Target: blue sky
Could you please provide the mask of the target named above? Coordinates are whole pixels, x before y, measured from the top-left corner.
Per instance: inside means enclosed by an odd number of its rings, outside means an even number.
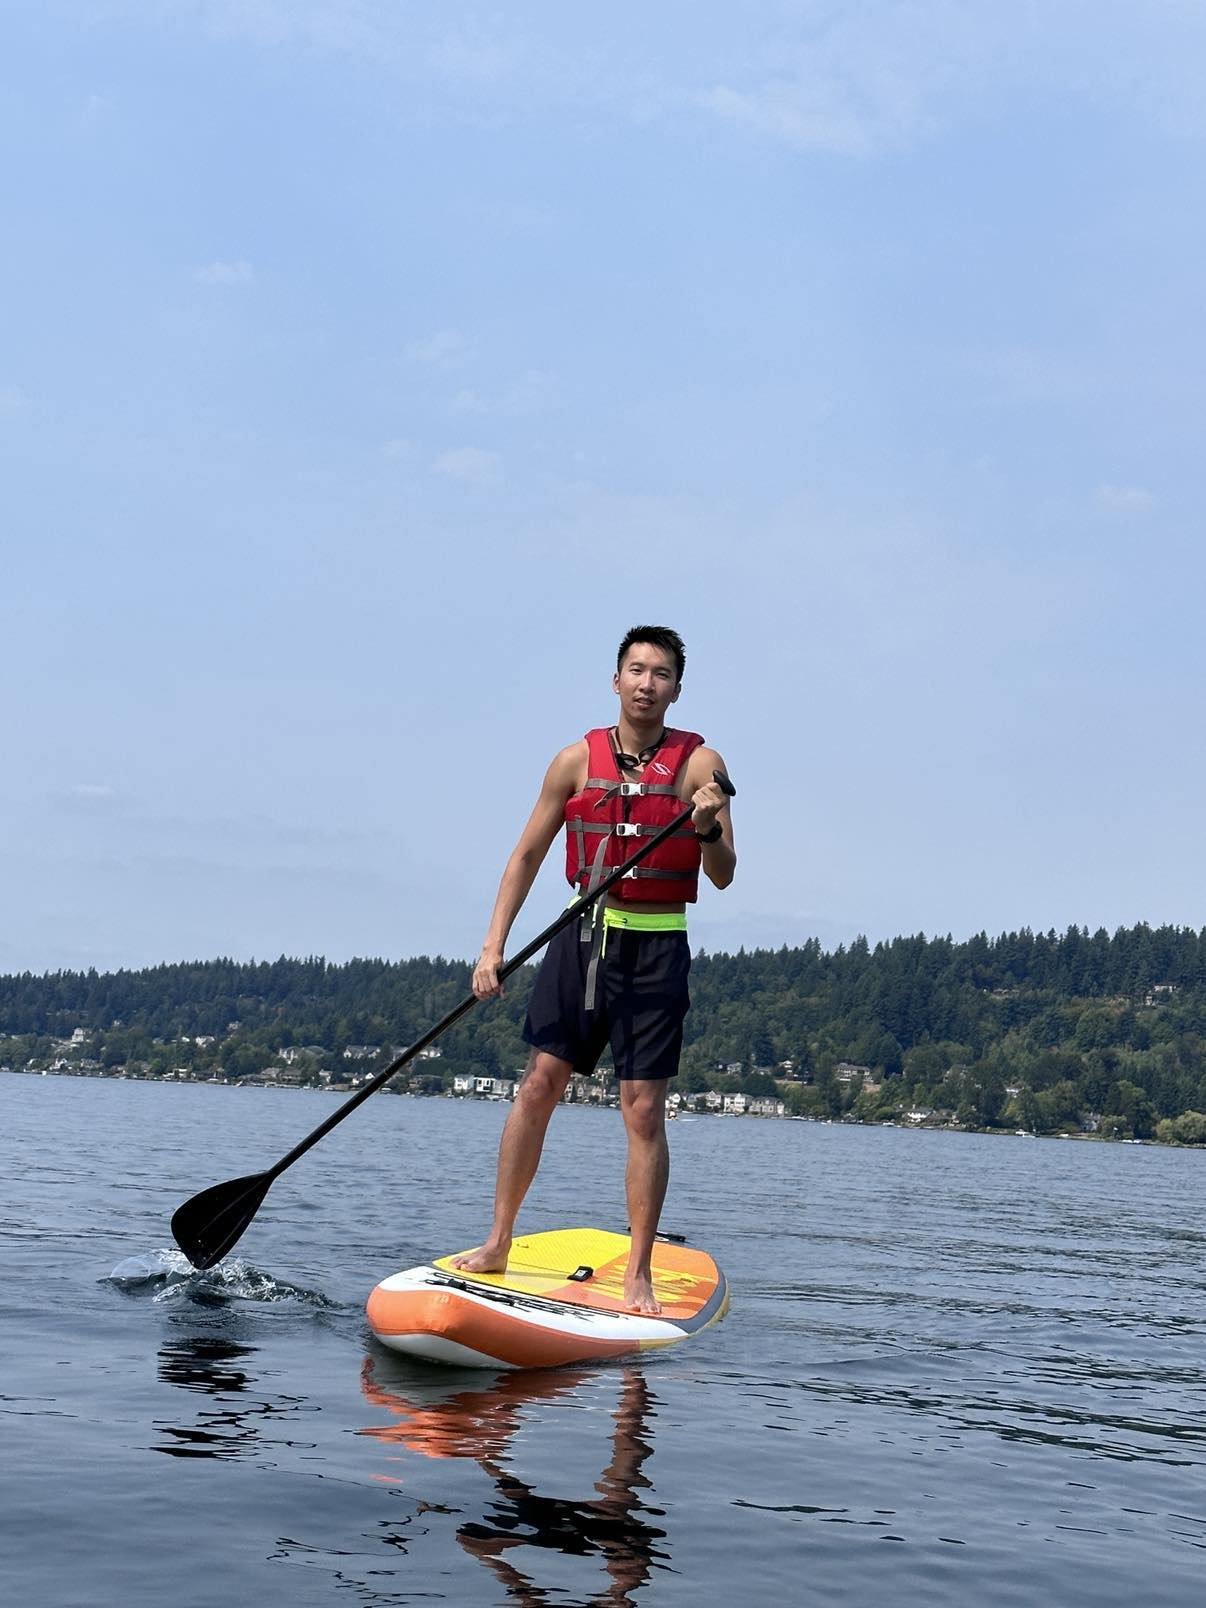
[[[201,956],[474,954],[504,860],[553,750],[611,715],[614,642],[638,619],[675,624],[690,656],[679,717],[722,749],[737,784],[738,880],[695,912],[695,942],[711,947],[1078,924],[1203,923],[1201,696],[1205,12],[1187,0],[973,4],[939,0],[580,7],[355,0],[44,0],[0,20],[3,252],[0,258],[0,619],[7,669],[0,820],[0,969],[115,966]],[[547,924],[564,896],[551,862],[516,927],[517,942]]]

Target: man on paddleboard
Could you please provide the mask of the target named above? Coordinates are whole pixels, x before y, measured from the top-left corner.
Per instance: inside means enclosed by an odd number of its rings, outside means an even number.
[[[623,1295],[630,1310],[658,1313],[651,1277],[651,1255],[670,1171],[665,1122],[667,1082],[677,1071],[688,999],[689,954],[685,908],[696,899],[699,870],[721,890],[731,884],[736,864],[728,798],[712,776],[725,762],[698,734],[667,727],[664,717],[680,694],[686,654],[680,636],[665,626],[637,626],[620,643],[612,686],[620,702],[616,725],[593,730],[557,753],[546,773],[537,802],[504,870],[486,936],[473,973],[473,992],[480,1000],[501,992],[498,975],[508,934],[556,835],[566,826],[568,878],[578,894],[587,893],[636,849],[642,836],[652,836],[691,803],[691,820],[551,941],[538,972],[522,1036],[532,1049],[500,1142],[493,1221],[483,1245],[453,1260],[465,1272],[501,1271],[506,1265],[517,1213],[538,1166],[547,1125],[574,1072],[589,1074],[610,1043],[627,1137],[626,1193],[632,1242]]]

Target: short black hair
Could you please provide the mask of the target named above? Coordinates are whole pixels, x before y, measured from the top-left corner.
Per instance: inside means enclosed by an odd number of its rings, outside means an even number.
[[[631,646],[639,642],[655,646],[673,655],[676,665],[676,681],[681,684],[685,668],[685,651],[682,639],[676,631],[664,626],[638,625],[628,630],[620,644],[617,656],[617,671],[621,668],[626,654]]]

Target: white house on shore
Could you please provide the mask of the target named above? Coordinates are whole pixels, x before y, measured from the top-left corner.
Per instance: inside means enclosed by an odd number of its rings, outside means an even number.
[[[455,1074],[453,1082],[453,1095],[503,1099],[512,1099],[515,1091],[515,1080],[511,1079],[471,1074]]]

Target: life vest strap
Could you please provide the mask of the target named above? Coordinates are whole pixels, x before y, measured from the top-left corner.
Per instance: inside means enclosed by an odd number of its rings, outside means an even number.
[[[615,780],[608,778],[588,778],[584,785],[584,790],[601,790],[605,796],[599,803],[612,796],[633,797],[659,795],[679,797],[678,789],[674,785],[642,781]]]
[[[665,829],[662,827],[639,823],[623,822],[619,823],[580,821],[576,819],[573,823],[573,833],[614,835],[619,836],[651,836]],[[686,827],[669,834],[670,837],[695,837],[693,829]]]
[[[649,879],[675,881],[681,881],[683,875],[681,871],[639,866],[626,871],[621,881],[626,881],[630,879]],[[584,871],[580,872],[578,880],[588,884],[584,891],[590,892],[588,872]]]

